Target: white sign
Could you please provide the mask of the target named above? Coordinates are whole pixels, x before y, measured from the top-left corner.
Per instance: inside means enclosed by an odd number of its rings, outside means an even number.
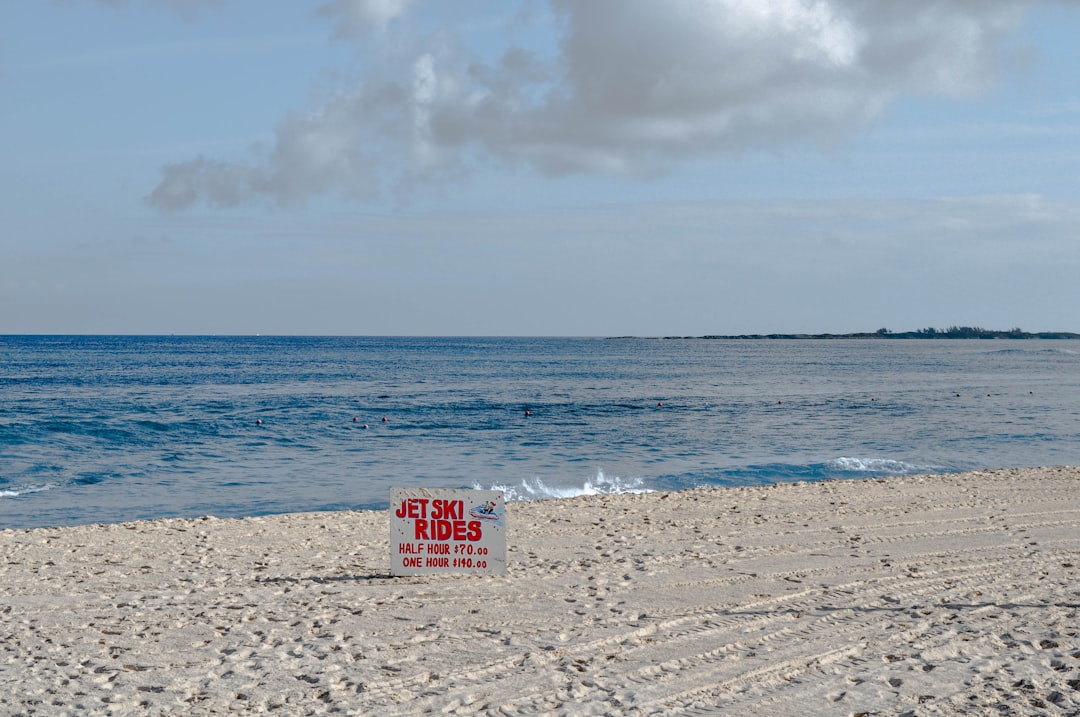
[[[390,528],[391,574],[396,576],[459,572],[485,574],[506,574],[506,507],[503,492],[490,490],[432,489],[395,487],[391,489]]]

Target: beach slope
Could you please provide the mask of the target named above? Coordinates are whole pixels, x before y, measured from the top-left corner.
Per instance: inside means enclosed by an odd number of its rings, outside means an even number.
[[[0,533],[0,715],[279,714],[708,714],[839,715],[1080,714],[1080,468],[1046,468],[583,498],[509,505],[507,575],[392,578],[389,573],[387,512],[310,513],[235,520],[169,520]]]

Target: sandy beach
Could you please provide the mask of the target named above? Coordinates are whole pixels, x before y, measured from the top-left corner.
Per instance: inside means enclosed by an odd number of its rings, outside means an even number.
[[[570,499],[509,505],[507,575],[389,577],[387,512],[310,513],[235,520],[209,518],[0,532],[0,715],[409,714],[1051,715],[1080,715],[1080,468],[1049,468]]]

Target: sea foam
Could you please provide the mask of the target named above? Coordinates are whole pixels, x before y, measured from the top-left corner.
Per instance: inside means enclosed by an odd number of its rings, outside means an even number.
[[[45,485],[41,486],[18,486],[11,488],[0,490],[0,497],[17,497],[22,495],[46,491],[51,489],[52,485]]]
[[[654,491],[644,487],[642,479],[626,479],[616,476],[608,477],[599,469],[594,477],[586,479],[581,486],[552,486],[537,477],[522,480],[518,485],[501,484],[483,487],[477,483],[472,486],[477,489],[503,490],[506,501],[528,501],[569,498],[581,496],[620,494],[627,493],[646,493]]]
[[[840,457],[827,463],[827,467],[844,472],[898,475],[905,475],[919,473],[944,472],[949,469],[941,466],[921,465],[892,459],[847,457]]]

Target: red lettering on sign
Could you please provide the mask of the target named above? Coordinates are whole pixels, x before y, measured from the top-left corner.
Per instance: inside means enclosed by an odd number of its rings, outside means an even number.
[[[475,542],[482,539],[482,521],[473,520],[415,519],[414,524],[414,530],[415,540],[446,541],[450,540]]]
[[[405,501],[396,509],[395,514],[398,518],[427,518],[427,509],[428,499],[424,498],[410,498]]]
[[[433,519],[454,520],[459,520],[463,518],[464,512],[464,501],[458,500],[433,499],[432,503],[431,516]]]

